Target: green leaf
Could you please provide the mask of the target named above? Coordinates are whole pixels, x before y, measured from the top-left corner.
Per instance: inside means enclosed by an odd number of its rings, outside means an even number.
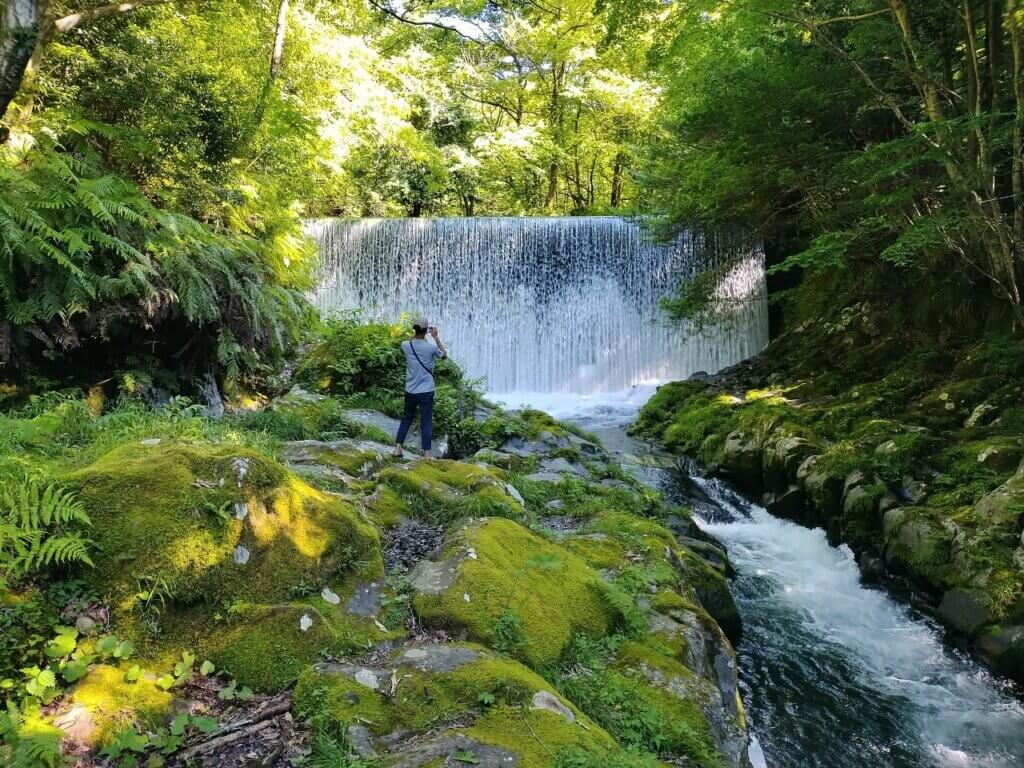
[[[81,678],[85,675],[92,660],[92,657],[83,657],[66,663],[61,671],[66,682],[71,683]]]
[[[56,678],[53,672],[49,669],[45,669],[39,673],[35,680],[36,683],[43,688],[54,688],[56,685]]]
[[[453,759],[459,762],[470,764],[478,764],[482,761],[468,750],[459,750],[453,755]]]
[[[137,682],[142,677],[142,668],[136,664],[130,667],[124,674],[124,682],[129,683]]]
[[[129,659],[134,653],[135,649],[133,643],[129,640],[125,640],[119,644],[113,653],[113,657],[121,659]]]
[[[99,639],[96,644],[96,651],[106,657],[113,655],[118,646],[118,640],[116,636],[112,635],[108,635]]]
[[[175,736],[180,736],[184,734],[190,718],[188,714],[178,714],[171,722],[169,728],[171,734]]]
[[[201,733],[211,733],[218,729],[218,724],[215,718],[206,716],[192,717],[192,725],[198,729]]]
[[[169,675],[165,674],[157,678],[156,684],[165,690],[169,689],[175,685],[175,678]]]
[[[208,676],[214,673],[216,668],[214,664],[208,660],[207,660],[202,663],[200,669],[200,673],[204,676]]]
[[[61,658],[72,654],[77,645],[76,634],[59,634],[48,643],[45,650],[46,656],[52,659]]]

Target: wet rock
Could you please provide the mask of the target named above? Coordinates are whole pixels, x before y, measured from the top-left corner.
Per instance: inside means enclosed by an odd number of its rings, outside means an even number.
[[[763,453],[763,472],[765,483],[768,487],[777,490],[785,490],[795,478],[800,464],[810,456],[820,452],[819,447],[805,438],[788,434],[782,430],[774,432]]]
[[[1022,452],[1018,445],[992,445],[983,449],[977,456],[977,461],[980,466],[996,472],[1007,472],[1015,469],[1020,464]]]
[[[817,514],[818,519],[824,521],[838,516],[841,510],[844,482],[844,478],[825,467],[823,456],[810,456],[801,463],[797,472],[797,481],[800,488],[804,491],[805,497]]]
[[[786,490],[778,492],[769,492],[763,495],[763,505],[768,512],[775,516],[787,519],[801,521],[805,518],[805,502],[803,493],[797,485],[790,485]]]
[[[1008,623],[993,626],[983,631],[978,637],[977,646],[993,668],[997,673],[1006,675],[1018,681],[1024,681],[1024,623]]]
[[[507,469],[513,469],[522,466],[523,462],[522,456],[491,449],[489,448],[482,448],[472,455],[472,461],[477,462],[482,462]]]
[[[402,751],[391,764],[391,768],[420,768],[427,765],[438,765],[436,761],[441,760],[441,765],[464,765],[469,762],[479,768],[512,768],[518,764],[515,753],[499,747],[485,745],[463,734],[443,735],[410,747]],[[467,761],[466,756],[471,756],[473,760]]]
[[[346,730],[346,734],[350,752],[354,756],[362,758],[376,758],[377,755],[374,749],[372,736],[369,730],[365,726],[359,725],[349,725]]]
[[[570,445],[576,448],[582,453],[592,456],[603,454],[603,450],[597,444],[573,434],[569,434],[567,437]]]
[[[549,509],[559,510],[564,508],[564,502],[560,499],[553,499],[546,502],[545,507]]]
[[[589,471],[579,463],[569,461],[563,457],[556,458],[544,461],[540,465],[540,471],[551,473],[571,473],[585,478],[589,477]]]
[[[969,636],[991,621],[992,617],[986,603],[984,595],[976,591],[959,588],[955,588],[945,592],[938,609],[938,614],[945,624],[962,633]]]
[[[722,450],[722,468],[741,486],[750,490],[759,490],[763,483],[762,470],[762,449],[754,435],[737,429],[728,435]]]
[[[548,471],[538,471],[525,476],[527,480],[535,482],[558,483],[563,482],[564,478],[562,474]]]
[[[410,666],[422,672],[437,673],[445,673],[474,662],[483,656],[480,652],[464,646],[436,643],[411,647],[403,651],[397,659],[397,663],[402,666]]]
[[[512,485],[506,482],[505,486],[506,492],[516,500],[520,505],[525,505],[525,501],[521,493]]]
[[[454,584],[459,574],[458,567],[464,557],[435,562],[424,560],[417,564],[409,574],[410,585],[419,592],[436,595],[444,593]]]
[[[998,417],[999,410],[998,407],[990,403],[985,402],[976,406],[964,423],[964,428],[971,428],[988,425]]]

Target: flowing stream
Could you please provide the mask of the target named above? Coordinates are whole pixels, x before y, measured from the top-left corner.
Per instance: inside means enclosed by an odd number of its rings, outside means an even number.
[[[557,415],[597,433],[645,482],[662,490],[670,500],[690,506],[706,530],[725,544],[738,574],[732,584],[745,632],[738,648],[745,702],[756,741],[751,750],[753,768],[1018,768],[1024,765],[1024,706],[1008,685],[992,678],[979,664],[945,645],[940,627],[878,590],[862,585],[852,553],[845,547],[830,547],[822,530],[812,530],[774,517],[718,480],[665,467],[664,457],[626,436],[625,427],[635,416],[638,403],[549,398],[541,404]],[[526,404],[506,398],[511,406]]]
[[[647,243],[634,223],[612,218],[585,217],[568,219],[322,220],[307,223],[323,254],[323,273],[312,300],[324,311],[364,310],[368,316],[393,319],[402,312],[423,312],[442,327],[453,355],[473,377],[483,378],[494,399],[512,407],[529,404],[597,432],[644,481],[662,489],[672,501],[691,506],[708,531],[725,543],[739,575],[732,585],[745,627],[739,650],[742,683],[755,742],[750,754],[754,768],[1024,768],[1024,707],[1012,691],[944,643],[940,628],[878,590],[861,585],[851,552],[829,546],[823,533],[776,519],[717,480],[683,476],[627,437],[624,430],[659,382],[686,377],[698,370],[713,372],[760,351],[768,341],[763,253],[742,239],[689,233],[669,247]],[[656,325],[659,299],[708,265],[723,266],[715,293],[737,308],[728,324],[699,330]]]

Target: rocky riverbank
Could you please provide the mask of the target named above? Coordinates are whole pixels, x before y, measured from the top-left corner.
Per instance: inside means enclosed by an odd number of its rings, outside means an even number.
[[[929,341],[892,327],[885,308],[860,303],[830,321],[808,320],[778,337],[761,356],[714,376],[702,375],[661,388],[642,413],[634,432],[658,439],[671,450],[692,455],[758,499],[774,514],[825,529],[831,542],[850,545],[866,578],[886,579],[904,593],[922,597],[938,619],[1001,674],[1024,681],[1024,470],[1021,434],[1024,423],[1024,353],[1013,339],[996,337],[974,342],[950,338]]]
[[[662,765],[746,766],[748,738],[732,644],[741,628],[725,578],[730,566],[724,552],[687,517],[630,477],[596,439],[569,430],[540,412],[503,412],[480,403],[462,431],[487,436],[487,445],[461,460],[394,459],[381,437],[394,423],[384,414],[297,389],[255,415],[213,422],[191,411],[61,455],[58,476],[88,516],[93,566],[78,569],[74,599],[56,598],[64,633],[45,647],[53,684],[30,727],[44,730],[82,765],[142,759],[220,766],[248,764],[249,755],[271,755],[277,764],[432,766],[460,764],[530,768],[645,768]],[[37,419],[19,421],[27,457],[51,443],[61,424],[41,435]],[[303,437],[265,444],[245,430],[257,425]],[[6,596],[8,607],[39,598],[28,585]]]

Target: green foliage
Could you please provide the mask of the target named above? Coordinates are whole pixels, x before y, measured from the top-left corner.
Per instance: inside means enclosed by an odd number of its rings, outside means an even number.
[[[64,127],[63,144],[42,134],[18,151],[6,145],[0,153],[0,251],[5,255],[0,277],[0,363],[25,378],[50,371],[74,383],[67,360],[83,360],[83,374],[91,369],[107,373],[128,361],[145,359],[150,367],[183,365],[172,357],[189,338],[187,362],[200,371],[216,368],[230,381],[266,370],[295,339],[308,311],[299,290],[308,284],[309,269],[303,269],[301,250],[292,269],[281,269],[276,245],[249,235],[221,232],[184,215],[156,208],[131,181],[110,172],[90,142],[95,133],[108,131],[92,123],[72,123]],[[155,330],[157,335],[144,338],[140,330]],[[59,368],[49,361],[62,358]]]
[[[354,314],[331,319],[324,323],[320,339],[303,359],[296,370],[296,378],[314,391],[328,392],[346,399],[345,404],[350,407],[372,407],[396,418],[402,416],[406,361],[399,344],[410,335],[408,328],[400,324],[364,323]],[[441,360],[435,364],[435,380],[434,431],[439,435],[452,431],[473,409],[479,399],[478,383],[465,378],[458,366],[452,360]]]
[[[526,652],[530,641],[523,628],[521,619],[511,610],[506,610],[494,621],[490,634],[490,646],[501,653],[522,660],[526,658]]]
[[[89,526],[90,522],[83,505],[74,494],[56,485],[28,481],[15,488],[5,488],[0,502],[0,568],[12,578],[17,579],[55,565],[62,566],[81,563],[92,565],[88,550],[89,542],[72,529]]]
[[[57,768],[65,763],[60,748],[63,733],[57,729],[44,725],[36,714],[19,707],[13,700],[7,700],[6,709],[0,712],[0,758],[5,766],[12,768]]]

